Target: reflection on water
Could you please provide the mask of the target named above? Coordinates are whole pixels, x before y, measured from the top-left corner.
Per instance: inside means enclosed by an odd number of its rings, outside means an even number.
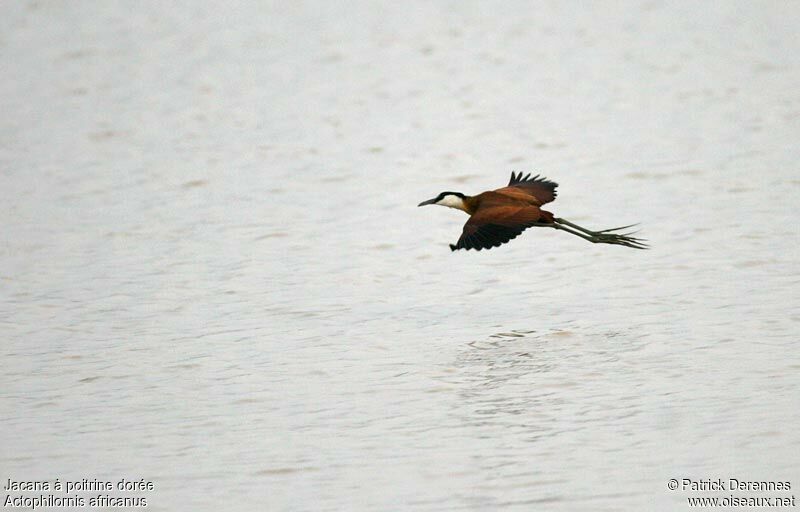
[[[4,328],[0,465],[13,479],[148,478],[157,484],[148,506],[158,510],[250,510],[265,502],[270,510],[576,510],[676,510],[687,495],[666,490],[668,478],[798,479],[797,334],[798,217],[796,212],[800,67],[791,6],[709,4],[700,19],[686,5],[630,2],[581,7],[511,4],[496,12],[482,4],[391,6],[326,4],[269,6],[213,4],[125,6],[9,3],[0,22],[0,65],[13,80],[0,81],[0,186],[5,223],[0,251],[0,324]],[[505,184],[511,170],[540,173],[562,184],[552,211],[584,226],[600,228],[638,222],[654,249],[646,252],[590,244],[551,230],[530,230],[507,246],[475,254],[449,252],[466,219],[457,211],[424,212],[414,205],[445,189],[473,193]]]

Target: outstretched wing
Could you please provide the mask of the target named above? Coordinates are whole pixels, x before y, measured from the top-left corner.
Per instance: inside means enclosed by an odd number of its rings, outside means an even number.
[[[460,249],[470,249],[481,250],[499,246],[515,238],[526,229],[539,222],[541,215],[539,208],[535,206],[526,205],[524,206],[500,206],[480,208],[469,218],[464,226],[462,234],[457,243],[449,245],[452,251]]]
[[[517,191],[522,191],[535,199],[541,205],[551,202],[556,198],[557,194],[556,190],[558,184],[538,175],[531,177],[530,173],[523,176],[522,172],[518,173],[512,172],[508,186],[495,191],[501,193],[513,188]]]

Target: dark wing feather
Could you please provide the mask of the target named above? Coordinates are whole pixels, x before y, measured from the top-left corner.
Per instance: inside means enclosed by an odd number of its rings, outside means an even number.
[[[499,246],[515,238],[524,231],[525,227],[510,227],[494,224],[488,224],[468,230],[466,228],[456,245],[450,244],[451,250],[466,249],[466,250],[475,249],[475,250],[488,249]]]
[[[523,190],[537,199],[540,204],[545,204],[554,200],[557,195],[556,189],[558,184],[538,175],[531,177],[530,173],[523,176],[522,172],[518,173],[512,172],[508,187],[512,187]]]
[[[452,250],[464,249],[468,250],[472,249],[479,250],[497,247],[515,238],[525,230],[538,222],[541,216],[541,212],[536,206],[501,206],[503,207],[480,208],[469,218],[464,226],[462,234],[457,243],[449,245]]]

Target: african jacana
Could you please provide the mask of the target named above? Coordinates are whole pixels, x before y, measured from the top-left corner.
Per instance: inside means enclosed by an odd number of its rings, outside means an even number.
[[[449,245],[452,251],[459,249],[490,249],[501,245],[516,237],[529,227],[547,227],[565,231],[594,243],[605,243],[640,249],[648,249],[645,240],[631,237],[632,233],[618,234],[613,232],[629,228],[634,225],[596,231],[589,230],[561,218],[557,218],[550,212],[540,209],[541,206],[555,200],[557,184],[537,175],[533,177],[512,172],[508,186],[496,190],[483,192],[475,196],[467,196],[458,192],[442,192],[435,198],[422,202],[418,206],[436,204],[465,211],[470,217],[464,226],[462,234],[457,243]]]

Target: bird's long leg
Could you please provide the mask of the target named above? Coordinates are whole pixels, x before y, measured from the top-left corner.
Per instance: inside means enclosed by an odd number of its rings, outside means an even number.
[[[644,240],[630,236],[633,233],[620,234],[612,232],[633,227],[627,226],[598,231],[592,231],[560,218],[556,218],[553,223],[542,223],[537,225],[545,227],[550,227],[561,230],[580,237],[593,243],[604,243],[624,246],[639,249],[647,249],[648,247]]]
[[[550,225],[555,229],[562,230],[580,237],[591,242],[596,242],[592,237],[571,229],[567,227],[557,224]]]
[[[598,231],[593,231],[582,227],[570,222],[565,219],[560,218],[556,218],[553,220],[557,223],[565,225],[576,229],[590,235],[596,235],[600,234],[614,232],[634,227],[638,224],[634,224],[625,226]]]

